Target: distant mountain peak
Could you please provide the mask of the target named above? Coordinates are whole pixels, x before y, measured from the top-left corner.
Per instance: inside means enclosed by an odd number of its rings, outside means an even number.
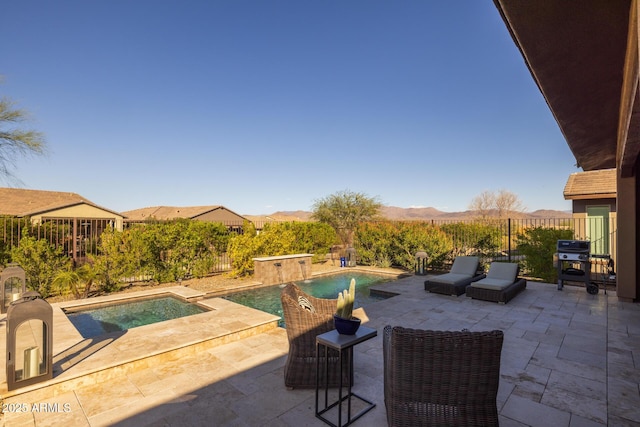
[[[463,220],[472,219],[478,215],[474,212],[469,210],[460,212],[444,212],[432,207],[410,207],[406,208],[390,206],[383,206],[380,211],[381,216],[386,219],[395,220]],[[312,212],[300,210],[294,211],[280,211],[267,215],[251,216],[253,215],[243,215],[249,219],[261,217],[263,220],[282,221],[307,221],[311,220]],[[543,209],[519,214],[519,217],[528,218],[569,218],[572,216],[570,211],[563,211]]]

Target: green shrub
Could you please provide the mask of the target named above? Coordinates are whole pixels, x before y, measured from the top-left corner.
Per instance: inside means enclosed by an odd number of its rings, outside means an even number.
[[[138,280],[151,278],[160,283],[173,281],[189,277],[203,277],[211,272],[218,254],[226,251],[226,247],[230,237],[227,229],[223,224],[183,219],[163,222],[151,222],[134,226],[122,232],[107,229],[101,236],[97,256],[89,257],[97,273],[96,281],[101,291],[109,292],[118,290],[126,279]]]
[[[355,230],[355,245],[359,262],[364,265],[379,267],[390,267],[393,263],[393,244],[397,230],[393,223],[389,221],[382,221],[378,222],[367,222],[358,224]]]
[[[5,265],[9,262],[11,258],[10,251],[8,246],[5,242],[1,241],[0,242],[0,266],[4,266]]]
[[[429,256],[427,262],[429,266],[440,265],[451,250],[452,246],[451,239],[437,227],[425,222],[407,222],[378,221],[358,224],[355,234],[356,250],[361,264],[382,267],[386,267],[390,264],[410,270],[415,267],[415,254],[419,251],[425,251]]]
[[[398,224],[398,236],[394,242],[394,264],[406,269],[411,270],[415,268],[415,254],[420,251],[424,251],[428,254],[427,265],[431,267],[442,265],[445,259],[450,253],[452,249],[452,240],[440,228],[424,222],[402,222]]]
[[[518,251],[523,257],[521,263],[526,273],[532,276],[543,280],[549,283],[556,283],[558,279],[557,268],[553,266],[553,256],[556,251],[558,240],[569,240],[573,239],[573,231],[568,229],[557,229],[553,228],[533,227],[525,230],[517,235],[516,240]]]
[[[473,255],[483,257],[490,257],[500,250],[502,239],[502,231],[499,226],[485,223],[475,222],[460,222],[440,225],[440,227],[452,240],[453,249],[452,254],[452,258],[461,255]]]
[[[314,254],[314,262],[323,259],[337,239],[336,234],[332,227],[327,224],[314,222],[284,222],[282,223],[268,223],[260,233],[256,233],[254,226],[245,223],[244,234],[231,237],[228,249],[228,253],[232,261],[232,274],[243,277],[254,273],[253,258],[260,257],[297,254],[298,253],[309,253]]]
[[[243,234],[232,237],[229,245],[228,252],[231,259],[232,269],[232,274],[238,276],[245,276],[253,274],[254,270],[253,258],[262,257],[293,254],[296,253],[294,247],[295,235],[291,229],[277,224],[267,224],[259,235],[251,224],[246,226]]]
[[[92,290],[92,286],[96,278],[96,272],[97,273],[92,264],[86,263],[76,269],[70,269],[61,271],[56,274],[52,283],[52,288],[58,295],[73,295],[75,299],[88,298]]]
[[[244,232],[240,234],[231,237],[227,251],[231,261],[232,275],[239,276],[245,276],[253,274],[253,260],[258,252],[258,244],[257,233],[253,224],[245,222],[243,228]]]
[[[119,290],[122,284],[123,277],[130,277],[136,275],[138,267],[143,260],[138,257],[139,253],[130,249],[136,240],[131,239],[132,234],[129,230],[122,232],[112,229],[107,229],[101,234],[98,249],[98,254],[94,256],[89,256],[89,261],[93,267],[95,274],[95,282],[101,292],[110,292]]]
[[[137,239],[132,239],[131,243],[143,241],[144,245],[138,246],[134,249],[138,254],[138,258],[143,262],[138,265],[138,271],[143,271],[151,275],[159,282],[165,282],[192,277],[202,277],[209,273],[215,262],[216,255],[225,251],[230,238],[228,230],[224,225],[220,223],[183,219],[169,221],[149,223],[130,229],[130,231],[140,233]]]
[[[279,223],[278,230],[281,227],[290,228],[295,237],[292,247],[294,253],[306,253],[313,254],[312,262],[318,262],[326,259],[326,257],[332,245],[336,243],[338,239],[336,232],[333,227],[326,223],[316,222],[291,222],[289,223]],[[277,228],[275,231],[278,232]]]
[[[11,250],[11,256],[12,262],[18,263],[25,271],[26,285],[32,290],[39,292],[42,297],[46,298],[50,296],[52,283],[57,274],[61,271],[69,269],[72,261],[63,252],[61,247],[56,249],[45,240],[41,239],[37,239],[29,235],[25,235],[21,238],[18,246],[14,246]]]

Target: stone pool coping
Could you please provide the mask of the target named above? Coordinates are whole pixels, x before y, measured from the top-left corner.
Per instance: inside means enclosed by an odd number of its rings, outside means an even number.
[[[89,307],[98,306],[107,303],[121,302],[122,303],[130,302],[129,300],[143,299],[160,296],[164,294],[168,294],[189,302],[195,302],[201,300],[206,297],[206,293],[181,286],[170,287],[153,289],[119,294],[114,294],[78,300],[65,301],[51,304],[54,307],[58,307],[64,310],[81,310]]]

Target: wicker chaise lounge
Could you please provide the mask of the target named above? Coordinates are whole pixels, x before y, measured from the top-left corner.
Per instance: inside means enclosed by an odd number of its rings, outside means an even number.
[[[333,315],[336,310],[337,299],[323,299],[313,297],[303,292],[297,285],[290,283],[282,291],[281,298],[287,335],[289,343],[289,350],[284,373],[285,386],[289,388],[316,388],[316,336],[334,329]],[[338,353],[329,349],[329,386],[338,386],[340,378],[340,367]],[[349,374],[347,361],[344,357],[343,364],[343,384],[349,384],[351,380]],[[325,362],[321,360],[321,367]],[[325,385],[322,380],[320,386]]]
[[[496,400],[500,376],[500,359],[504,336],[502,331],[472,332],[467,331],[455,332],[420,330],[386,326],[383,335],[384,382],[384,398],[389,426],[498,426],[498,414]]]
[[[454,259],[453,264],[449,273],[431,277],[423,283],[426,291],[448,295],[454,295],[458,296],[465,293],[467,286],[474,281],[484,278],[485,274],[477,274],[479,258],[474,256],[459,256]]]
[[[466,289],[466,295],[471,298],[501,303],[506,303],[526,288],[526,279],[518,277],[519,267],[517,263],[492,262],[486,277],[476,282],[474,282]]]

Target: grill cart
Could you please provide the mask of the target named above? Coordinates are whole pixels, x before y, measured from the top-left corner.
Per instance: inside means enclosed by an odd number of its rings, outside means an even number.
[[[564,280],[575,282],[584,282],[586,289],[589,294],[597,294],[599,289],[597,284],[590,282],[590,242],[578,240],[557,240],[557,255],[558,283],[558,290],[563,290]]]

